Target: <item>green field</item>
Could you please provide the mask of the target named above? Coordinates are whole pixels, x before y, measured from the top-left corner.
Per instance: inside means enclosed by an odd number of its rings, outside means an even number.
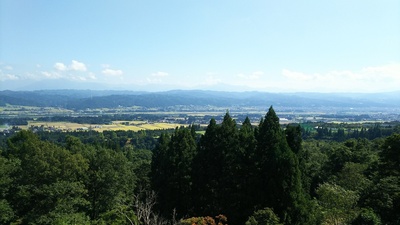
[[[135,131],[146,130],[169,129],[174,129],[178,127],[182,126],[182,124],[172,123],[149,123],[141,121],[113,121],[113,123],[109,125],[98,125],[82,124],[67,122],[45,122],[29,121],[28,125],[20,127],[23,129],[28,129],[31,127],[43,127],[46,129],[59,129],[65,131],[88,130],[93,130],[101,132],[107,130],[126,130],[124,131],[130,130]],[[124,123],[128,123],[130,125],[125,125]]]

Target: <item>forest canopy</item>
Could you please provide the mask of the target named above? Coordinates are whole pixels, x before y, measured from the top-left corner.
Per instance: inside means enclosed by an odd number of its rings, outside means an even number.
[[[227,111],[220,125],[212,118],[203,134],[196,132],[197,126],[181,127],[172,131],[136,132],[123,131],[115,132],[36,133],[22,130],[10,137],[0,139],[0,224],[9,224],[205,224],[337,224],[400,224],[400,134],[396,133],[371,140],[363,138],[344,138],[336,141],[310,138],[303,140],[303,129],[298,125],[292,124],[282,128],[272,106],[256,127],[248,118],[241,124],[237,124]]]

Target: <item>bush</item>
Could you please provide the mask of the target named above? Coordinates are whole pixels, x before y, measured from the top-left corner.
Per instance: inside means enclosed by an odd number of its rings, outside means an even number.
[[[209,216],[203,217],[193,217],[185,219],[182,219],[179,223],[179,225],[227,225],[227,217],[223,215],[217,215],[219,216],[215,216],[214,218]]]
[[[273,209],[269,208],[264,208],[266,209],[259,210],[254,212],[252,216],[249,217],[245,224],[248,225],[281,225],[279,222],[280,220],[278,216],[273,212]]]

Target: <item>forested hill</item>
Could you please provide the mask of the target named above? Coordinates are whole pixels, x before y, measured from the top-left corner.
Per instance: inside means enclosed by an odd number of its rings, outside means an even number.
[[[226,92],[193,90],[189,91],[179,90],[163,92],[145,92],[123,91],[102,91],[80,90],[44,90],[42,91],[0,91],[0,105],[10,104],[13,105],[36,106],[43,107],[49,106],[54,107],[60,107],[72,109],[101,108],[112,108],[120,106],[128,107],[130,106],[153,107],[167,107],[179,105],[212,106],[222,107],[241,106],[261,106],[270,105],[292,107],[350,107],[354,108],[361,107],[398,107],[400,104],[400,92],[369,94],[352,94],[348,93],[340,94],[316,93],[279,93],[257,92]]]
[[[344,139],[339,142],[328,140],[304,139],[301,126],[292,124],[282,127],[274,110],[271,106],[265,116],[261,118],[255,127],[248,117],[239,125],[227,112],[220,123],[212,118],[204,131],[200,126],[179,127],[174,130],[140,131],[71,132],[21,131],[10,136],[0,135],[0,224],[40,225],[66,224],[99,225],[109,224],[118,225],[270,225],[400,225],[400,133],[394,133],[387,137],[373,139]]]

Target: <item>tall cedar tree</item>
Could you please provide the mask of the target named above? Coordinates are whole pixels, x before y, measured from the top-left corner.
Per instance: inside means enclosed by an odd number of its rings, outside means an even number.
[[[238,165],[239,169],[237,172],[238,185],[237,202],[240,206],[238,208],[236,213],[237,215],[238,224],[244,224],[247,219],[248,219],[249,215],[253,214],[255,201],[257,203],[258,196],[255,195],[256,179],[256,174],[255,155],[256,139],[254,134],[254,130],[248,117],[247,116],[239,131],[239,144]]]
[[[248,181],[252,178],[250,171],[253,163],[250,161],[255,147],[255,140],[253,130],[249,119],[246,120],[241,131],[238,130],[235,120],[227,112],[221,125],[217,126],[214,119],[211,120],[205,134],[200,141],[198,154],[195,158],[194,165],[194,184],[195,190],[194,195],[196,196],[195,203],[197,206],[196,212],[200,215],[216,215],[221,213],[227,215],[232,224],[243,224],[247,218],[252,212],[252,205],[249,197],[252,191],[249,187]]]
[[[157,145],[153,151],[151,165],[151,184],[152,188],[157,194],[157,198],[158,208],[161,209],[166,207],[167,198],[166,194],[162,191],[164,187],[168,186],[168,179],[167,175],[168,169],[168,164],[166,160],[167,157],[168,147],[170,141],[170,137],[167,133],[162,133],[159,138]],[[160,192],[161,189],[161,193]]]
[[[239,143],[239,135],[236,123],[227,112],[221,125],[217,126],[214,119],[211,120],[205,134],[200,140],[199,151],[194,163],[194,186],[197,188],[195,193],[196,197],[197,211],[202,215],[217,215],[222,213],[228,216],[232,221],[236,221],[240,213],[238,213],[243,206],[241,203],[244,198],[240,190],[245,175],[242,171],[241,161],[242,155]]]
[[[167,137],[165,136],[160,137],[160,142],[155,151],[153,156],[152,167],[153,171],[152,178],[153,190],[155,190],[159,199],[159,209],[162,214],[167,217],[171,216],[174,209],[176,209],[177,216],[184,216],[191,212],[192,206],[192,166],[193,158],[196,153],[196,145],[191,130],[184,128],[177,128],[169,141]]]
[[[222,162],[223,156],[222,152],[218,150],[219,142],[219,130],[214,118],[212,118],[206,130],[205,134],[201,137],[198,149],[198,152],[194,159],[193,178],[195,203],[195,211],[200,215],[218,215],[215,213],[221,213],[222,208],[220,204],[219,187],[220,179],[222,175],[222,169],[220,163]]]
[[[256,194],[260,197],[260,206],[273,208],[274,212],[278,214],[285,224],[305,224],[308,220],[305,212],[305,197],[301,183],[301,174],[299,168],[298,158],[288,145],[284,131],[280,128],[279,119],[271,106],[264,119],[260,123],[257,138],[258,143],[256,151],[256,156],[259,173],[259,189]]]
[[[222,175],[220,179],[219,186],[219,193],[220,201],[224,214],[233,221],[237,221],[238,212],[241,207],[239,186],[241,185],[242,181],[241,172],[240,151],[239,140],[238,135],[239,135],[235,120],[232,119],[228,112],[224,116],[223,122],[219,128],[219,145],[217,151],[220,151],[222,154],[222,161],[219,163],[222,168]]]

